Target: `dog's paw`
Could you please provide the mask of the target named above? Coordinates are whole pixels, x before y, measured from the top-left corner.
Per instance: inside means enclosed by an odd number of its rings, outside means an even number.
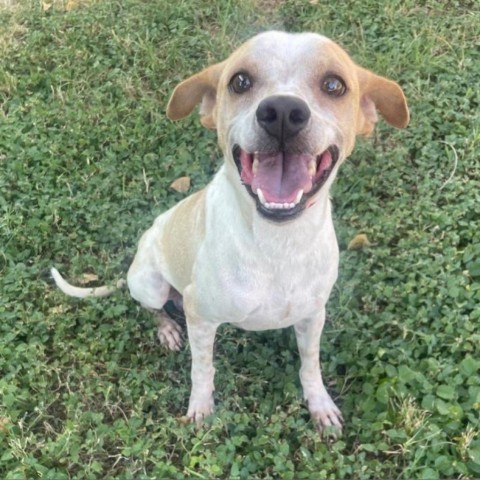
[[[338,438],[341,434],[344,421],[340,411],[328,394],[320,395],[314,402],[309,402],[309,411],[318,431],[324,436],[329,437]]]
[[[167,348],[172,351],[179,351],[182,347],[183,343],[182,334],[182,328],[173,320],[167,317],[162,316],[159,323],[157,331],[157,336],[161,344]]]
[[[213,413],[214,407],[214,403],[213,396],[210,396],[210,398],[204,399],[190,399],[189,407],[187,413],[187,418],[193,423],[197,424],[198,426],[202,424],[204,419],[208,416]]]

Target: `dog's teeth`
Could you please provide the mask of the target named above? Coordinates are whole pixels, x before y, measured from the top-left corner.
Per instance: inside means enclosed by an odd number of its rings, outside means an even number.
[[[293,203],[286,203],[288,202],[283,203],[267,202],[263,205],[267,208],[272,210],[277,209],[277,210],[284,209],[290,209],[295,207],[295,204]]]
[[[255,177],[256,174],[258,169],[259,161],[258,156],[258,152],[255,152],[254,155],[254,159],[252,165],[252,172]]]
[[[259,188],[257,188],[257,192],[256,192],[259,199],[261,203],[265,206],[267,206],[267,203],[263,193],[261,189]]]
[[[316,163],[316,159],[312,159],[314,160],[310,160],[307,167],[308,169],[308,174],[312,177],[315,175],[316,171],[317,164]]]
[[[300,201],[303,195],[304,191],[302,188],[297,194],[297,195],[294,201],[294,205],[298,204]]]
[[[295,207],[296,206],[296,202],[287,203],[289,202],[282,203],[268,202],[267,202],[263,193],[261,189],[259,188],[258,187],[256,193],[262,205],[269,209],[273,210],[278,209],[276,210],[283,209],[290,209]],[[297,198],[301,198],[301,195],[297,194]],[[303,189],[301,192],[302,192],[303,195]]]

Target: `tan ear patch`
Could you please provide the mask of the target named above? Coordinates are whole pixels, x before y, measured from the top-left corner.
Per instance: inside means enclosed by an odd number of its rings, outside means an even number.
[[[179,84],[174,91],[167,106],[167,116],[174,121],[188,116],[193,110],[197,104],[202,103],[200,112],[202,124],[210,128],[215,128],[215,118],[216,96],[217,87],[225,62],[211,66],[192,76]]]
[[[361,117],[358,123],[358,133],[366,135],[371,133],[377,120],[376,110],[378,110],[382,117],[391,125],[397,128],[404,128],[408,125],[410,117],[407,102],[404,94],[400,86],[395,82],[383,77],[376,75],[365,69],[357,67],[361,97],[360,110]]]

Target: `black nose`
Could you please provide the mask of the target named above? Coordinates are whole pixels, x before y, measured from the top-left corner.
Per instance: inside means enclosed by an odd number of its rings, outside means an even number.
[[[282,143],[286,140],[298,134],[307,124],[311,114],[308,105],[301,99],[285,95],[275,95],[267,98],[260,102],[256,112],[257,121],[268,133]]]

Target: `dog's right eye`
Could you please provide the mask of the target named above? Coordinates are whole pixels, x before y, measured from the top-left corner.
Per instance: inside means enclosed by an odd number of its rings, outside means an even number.
[[[323,79],[321,86],[322,91],[326,93],[327,95],[335,97],[340,97],[344,95],[347,89],[344,81],[339,77],[335,75],[329,75]]]
[[[230,90],[238,94],[243,94],[251,88],[253,83],[251,79],[247,73],[241,72],[233,76],[229,84]]]

